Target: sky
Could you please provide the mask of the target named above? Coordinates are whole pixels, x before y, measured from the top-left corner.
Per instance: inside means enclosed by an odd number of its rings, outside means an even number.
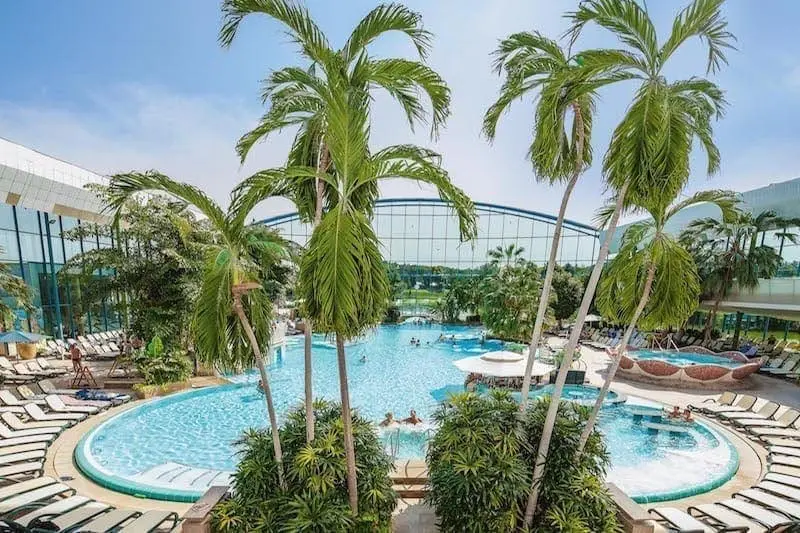
[[[15,0],[0,3],[0,136],[102,174],[157,168],[173,178],[199,186],[222,204],[227,204],[230,190],[242,179],[258,170],[283,164],[293,131],[278,135],[257,146],[243,166],[233,150],[238,137],[254,126],[264,109],[259,99],[259,81],[275,68],[304,64],[279,25],[263,16],[251,16],[242,24],[238,37],[228,50],[217,44],[220,16],[218,0],[69,0]],[[454,182],[476,200],[548,213],[557,211],[563,189],[538,183],[525,156],[531,137],[533,100],[518,101],[503,118],[496,139],[491,145],[479,134],[483,113],[496,97],[501,80],[491,69],[491,54],[500,39],[516,31],[535,30],[557,39],[568,26],[562,14],[578,6],[573,0],[410,0],[405,4],[421,13],[426,28],[435,34],[430,62],[452,89],[451,116],[439,140],[432,141],[424,127],[411,132],[398,105],[380,93],[373,106],[371,144],[375,148],[409,141],[439,151]],[[767,4],[748,0],[728,0],[723,10],[737,39],[737,50],[728,52],[729,64],[714,79],[724,89],[731,108],[714,129],[722,155],[722,172],[709,179],[702,151],[694,154],[692,176],[684,194],[715,187],[742,191],[800,176],[800,39],[796,38],[800,4],[794,0],[773,0]],[[627,83],[602,92],[597,107],[592,143],[596,162],[579,181],[567,212],[568,219],[588,223],[606,198],[599,163],[613,130],[630,102],[635,86]],[[308,8],[333,45],[340,46],[356,23],[378,2],[309,0]],[[705,75],[705,52],[698,40],[677,54],[665,72],[671,80]],[[674,14],[687,2],[648,0],[647,6],[663,42],[668,34]],[[370,52],[381,57],[413,57],[413,49],[402,37],[393,34],[375,43]],[[436,191],[396,179],[382,186],[383,197],[433,197]],[[593,28],[582,36],[579,47],[620,47],[611,34]],[[256,208],[256,219],[292,211],[289,201],[271,200]]]

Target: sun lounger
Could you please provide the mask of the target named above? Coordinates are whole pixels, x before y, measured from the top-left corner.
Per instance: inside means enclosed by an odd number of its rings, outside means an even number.
[[[768,401],[760,408],[756,411],[751,410],[746,412],[723,412],[719,413],[719,416],[722,421],[731,421],[735,422],[735,419],[757,419],[766,420],[771,419],[781,406],[777,403]]]
[[[746,428],[764,427],[783,428],[789,428],[797,421],[800,416],[800,412],[793,409],[788,409],[780,416],[773,420],[755,419],[739,419],[732,421],[736,424]]]
[[[0,451],[5,448],[11,447],[15,447],[18,445],[47,442],[53,441],[54,435],[33,435],[33,436],[6,438],[0,438]]]
[[[83,496],[75,495],[49,504],[16,518],[14,522],[23,527],[28,528],[33,520],[41,516],[50,515],[61,515],[93,501],[91,499]]]
[[[702,522],[683,511],[672,507],[657,508],[649,509],[649,513],[656,518],[656,521],[667,524],[671,528],[677,531],[695,533],[715,533],[717,530]],[[745,532],[748,530],[736,530],[741,531]]]
[[[732,510],[767,527],[775,527],[790,521],[790,518],[785,515],[774,512],[761,506],[741,499],[732,498],[719,502],[719,505]],[[706,506],[698,506],[699,509]]]
[[[69,373],[69,369],[62,366],[58,367],[53,366],[46,358],[38,358],[34,360],[43,370],[52,372],[58,375],[64,375]]]
[[[12,384],[31,383],[36,381],[36,377],[31,375],[20,375],[15,372],[4,369],[0,369],[0,376],[2,376],[3,382],[7,384]]]
[[[791,501],[757,489],[746,489],[736,493],[736,496],[740,496],[786,515],[794,519],[800,519],[800,504]]]
[[[47,451],[47,443],[43,442],[34,442],[34,443],[14,445],[15,446],[8,446],[0,448],[0,458],[5,457],[9,455],[31,451]]]
[[[161,528],[162,524],[166,522],[172,522],[169,526],[171,532],[177,525],[179,518],[176,512],[158,511],[147,511],[118,530],[118,533],[149,533]]]
[[[703,404],[697,406],[689,405],[690,408],[695,410],[702,411],[706,408],[712,406],[728,406],[732,405],[736,398],[736,393],[729,391],[725,391],[716,399],[710,399],[704,400]],[[712,404],[710,405],[702,405],[704,404]]]
[[[795,488],[800,488],[800,478],[793,476],[778,473],[774,472],[769,472],[763,477],[762,481],[771,481]]]
[[[0,504],[0,514],[6,514],[19,509],[30,507],[33,503],[53,498],[57,496],[64,495],[70,496],[75,494],[75,490],[61,483],[55,483],[44,486],[40,488],[22,493],[4,500]],[[19,485],[22,483],[18,483],[14,485]]]
[[[108,531],[119,531],[118,527],[132,519],[138,517],[141,513],[137,511],[126,509],[113,509],[96,517],[89,522],[82,525],[78,530],[82,533],[104,533]]]
[[[45,413],[37,404],[31,404],[24,406],[25,411],[33,420],[42,422],[51,421],[58,421],[62,420],[73,421],[79,421],[85,419],[88,415],[84,413],[73,413],[69,412],[57,413]]]
[[[775,368],[768,368],[764,369],[766,374],[771,375],[777,375],[786,374],[792,371],[797,365],[800,360],[800,355],[794,354],[785,359],[783,363],[779,367]]]
[[[51,381],[47,379],[43,379],[38,382],[39,388],[46,394],[71,395],[75,395],[79,389],[61,389],[57,388]]]
[[[101,409],[95,406],[79,405],[67,405],[56,395],[50,394],[45,399],[49,408],[54,411],[62,413],[66,412],[79,413],[84,413],[93,414],[99,412]]]
[[[45,404],[44,400],[21,400],[17,398],[8,390],[0,390],[0,403],[7,406],[23,406],[31,403],[40,404]]]
[[[67,531],[72,530],[77,526],[109,510],[110,506],[103,503],[93,501],[62,514],[41,515],[35,518],[30,522],[28,527],[35,530],[39,529],[47,531]]]
[[[69,425],[70,425],[68,421],[45,421],[23,422],[17,415],[10,413],[1,413],[0,418],[13,430],[45,429],[49,429],[52,433],[59,433]]]
[[[698,518],[703,518],[705,522],[713,524],[718,528],[714,530],[727,532],[734,531],[741,531],[746,532],[752,530],[758,530],[760,526],[752,521],[747,519],[740,514],[718,504],[706,504],[689,507],[687,511],[689,515]]]
[[[749,433],[758,437],[781,437],[795,439],[800,439],[800,428],[799,430],[796,422],[792,427],[787,428],[781,427],[753,427],[748,429]]]
[[[17,363],[12,365],[14,370],[18,375],[30,375],[38,377],[51,377],[50,373],[44,372],[40,370],[38,371],[32,369],[28,366],[23,363]]]
[[[6,439],[22,437],[27,437],[41,435],[39,436],[49,435],[53,439],[60,433],[60,429],[46,428],[40,428],[20,430],[13,430],[3,422],[0,422],[0,437]]]
[[[800,489],[795,488],[771,481],[762,481],[753,487],[796,502],[800,502]]]
[[[769,454],[780,455],[786,455],[796,457],[800,457],[800,447],[796,448],[789,447],[785,446],[769,446]]]
[[[28,476],[34,475],[36,476],[41,475],[44,467],[43,461],[32,461],[28,462],[17,463],[6,466],[0,466],[0,479],[7,479],[24,474]]]
[[[711,415],[717,415],[723,412],[748,412],[756,402],[756,397],[749,395],[741,395],[733,405],[712,405],[703,407],[702,412]]]
[[[38,394],[31,389],[29,385],[21,385],[16,387],[17,393],[22,400],[43,400],[46,394]]]
[[[66,369],[58,369],[52,368],[48,369],[41,367],[36,359],[27,362],[27,366],[31,371],[32,374],[37,375],[45,375],[53,377],[62,376],[67,373]]]
[[[44,459],[46,452],[45,448],[39,450],[35,450],[23,452],[0,455],[0,465],[4,466],[16,463],[28,462],[35,460]]]

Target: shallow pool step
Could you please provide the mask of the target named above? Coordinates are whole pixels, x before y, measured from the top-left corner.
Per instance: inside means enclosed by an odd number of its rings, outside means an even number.
[[[132,476],[134,480],[140,483],[156,487],[166,487],[181,490],[190,490],[203,492],[212,485],[225,485],[230,483],[232,473],[224,471],[192,467],[172,462],[168,462],[149,469]]]
[[[669,424],[665,424],[646,421],[642,422],[642,426],[647,428],[647,429],[672,433],[689,433],[692,426],[682,426]]]

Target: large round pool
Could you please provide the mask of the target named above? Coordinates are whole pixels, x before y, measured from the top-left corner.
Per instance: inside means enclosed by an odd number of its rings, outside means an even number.
[[[86,434],[76,449],[76,463],[88,476],[111,489],[147,497],[180,501],[195,501],[208,486],[226,483],[237,462],[233,443],[246,428],[267,426],[263,397],[256,389],[257,374],[231,376],[233,384],[186,392],[151,401],[113,417]],[[479,341],[480,330],[436,325],[381,326],[365,338],[347,347],[351,403],[377,423],[390,411],[400,418],[414,408],[425,423],[411,430],[391,429],[380,432],[388,449],[397,459],[424,458],[426,440],[434,428],[427,424],[433,411],[448,392],[462,390],[464,375],[452,364],[453,360],[502,348],[500,341]],[[632,410],[641,404],[659,407],[649,401],[610,395],[598,426],[605,436],[613,462],[607,477],[638,501],[654,501],[677,498],[710,490],[730,478],[739,464],[734,446],[712,428],[697,423],[686,432],[676,433],[649,430]],[[303,359],[302,338],[291,338],[281,356],[271,366],[271,383],[279,418],[303,399]],[[339,399],[335,348],[321,337],[314,342],[314,396]],[[567,387],[565,398],[590,404],[596,396],[596,389],[585,387]],[[455,341],[437,342],[441,335],[456,335]],[[542,387],[533,394],[548,394],[549,387]],[[411,338],[421,339],[420,345],[411,345]]]

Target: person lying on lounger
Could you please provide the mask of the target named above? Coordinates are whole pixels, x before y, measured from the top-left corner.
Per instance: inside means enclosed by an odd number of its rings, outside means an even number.
[[[402,420],[403,421],[400,422],[409,424],[416,425],[423,422],[423,420],[417,416],[416,411],[412,409],[410,412],[410,416]]]

